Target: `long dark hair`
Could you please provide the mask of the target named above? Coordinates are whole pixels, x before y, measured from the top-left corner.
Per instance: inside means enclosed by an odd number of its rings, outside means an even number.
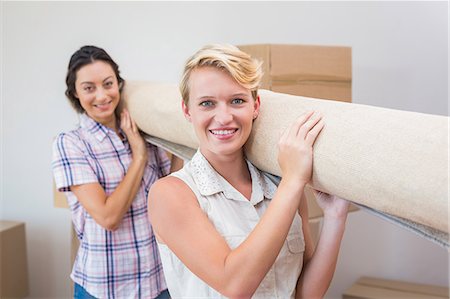
[[[83,113],[84,110],[80,103],[78,98],[75,96],[76,92],[75,85],[76,79],[76,74],[79,69],[84,66],[92,63],[96,61],[100,60],[107,63],[111,66],[115,73],[119,86],[119,91],[121,92],[125,81],[120,75],[119,67],[104,49],[94,46],[83,46],[78,50],[71,56],[66,77],[66,84],[67,88],[65,94],[69,100],[75,110],[79,113]]]

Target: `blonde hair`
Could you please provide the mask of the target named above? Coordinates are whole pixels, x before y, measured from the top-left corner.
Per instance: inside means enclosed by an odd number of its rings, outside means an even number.
[[[189,99],[189,81],[192,71],[201,67],[214,67],[225,71],[237,82],[242,86],[250,90],[255,101],[257,97],[257,92],[263,73],[261,67],[263,63],[232,45],[224,44],[211,44],[203,47],[187,60],[180,85],[180,91],[184,102],[187,106]]]

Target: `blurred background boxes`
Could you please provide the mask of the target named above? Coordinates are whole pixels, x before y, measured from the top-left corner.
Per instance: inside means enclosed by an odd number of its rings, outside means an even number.
[[[63,208],[69,208],[66,197],[63,192],[60,192],[57,190],[55,182],[53,180],[53,193],[54,207]]]
[[[27,254],[25,232],[25,223],[21,222],[13,221],[0,220],[0,266],[1,270],[0,283],[0,298],[23,298],[29,295],[27,258]]]
[[[351,47],[331,46],[299,45],[271,44],[257,44],[253,45],[245,45],[237,46],[243,51],[264,62],[263,67],[264,74],[261,88],[283,93],[323,99],[327,99],[348,102],[352,102],[352,56]]]
[[[449,298],[449,289],[444,287],[400,281],[366,277],[362,277],[345,291],[342,298],[345,299],[418,299],[440,299]]]

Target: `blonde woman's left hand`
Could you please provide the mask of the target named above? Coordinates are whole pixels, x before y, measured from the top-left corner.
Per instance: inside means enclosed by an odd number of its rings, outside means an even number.
[[[325,217],[341,218],[345,218],[348,212],[349,205],[349,201],[336,196],[313,189],[313,192],[316,198],[318,204],[323,211]]]

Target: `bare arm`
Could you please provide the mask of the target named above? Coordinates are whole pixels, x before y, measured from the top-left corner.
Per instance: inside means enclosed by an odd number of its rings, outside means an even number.
[[[341,242],[344,232],[348,208],[348,202],[340,198],[319,192],[315,192],[316,197],[320,206],[324,212],[324,216],[322,229],[316,249],[308,250],[308,245],[305,254],[304,267],[299,279],[297,286],[296,298],[303,298],[314,299],[323,298],[332,280],[336,266],[338,256]]]
[[[110,196],[107,196],[102,186],[98,183],[93,183],[71,186],[71,190],[86,210],[94,219],[101,226],[108,230],[116,230],[124,215],[129,208],[139,188],[147,161],[147,152],[144,140],[139,133],[135,123],[130,117],[128,111],[124,110],[121,115],[121,127],[127,136],[132,150],[132,161],[125,176],[118,186]]]
[[[185,183],[174,177],[167,177],[154,184],[150,191],[149,214],[158,239],[167,245],[191,271],[212,287],[227,297],[251,297],[273,264],[285,240],[299,205],[304,186],[310,180],[312,160],[312,145],[323,126],[320,117],[310,118],[309,114],[292,126],[283,136],[280,141],[280,150],[279,163],[283,173],[283,178],[276,193],[263,217],[244,242],[232,251],[221,235],[220,235],[199,206],[195,196]]]
[[[310,260],[312,257],[315,250],[315,245],[312,238],[309,223],[308,202],[304,192],[303,192],[302,196],[298,210],[298,212],[301,217],[302,221],[302,227],[305,243],[305,250],[303,256],[303,265],[307,264]]]

